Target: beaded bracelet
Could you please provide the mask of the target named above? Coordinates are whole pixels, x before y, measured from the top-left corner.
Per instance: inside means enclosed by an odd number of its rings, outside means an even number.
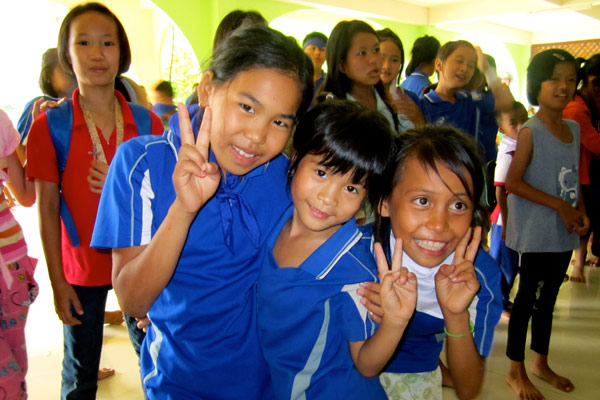
[[[444,332],[447,336],[457,338],[463,337],[472,334],[474,331],[474,326],[471,320],[469,320],[469,323],[470,331],[466,333],[458,334],[453,334],[448,332],[444,326]]]

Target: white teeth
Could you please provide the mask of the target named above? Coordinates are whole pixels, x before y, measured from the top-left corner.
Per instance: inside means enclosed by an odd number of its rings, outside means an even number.
[[[442,249],[446,244],[446,242],[444,242],[425,240],[415,239],[415,242],[421,247],[428,250],[434,251],[438,251]]]
[[[241,149],[235,146],[232,147],[242,156],[246,158],[252,158],[256,156],[254,154],[250,154],[245,152]]]

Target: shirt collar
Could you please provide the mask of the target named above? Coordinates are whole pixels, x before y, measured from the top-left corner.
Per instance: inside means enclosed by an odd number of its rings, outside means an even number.
[[[316,280],[322,280],[328,275],[342,257],[361,239],[363,235],[358,228],[354,218],[344,224],[324,243],[311,254],[298,268],[314,276]],[[283,227],[293,216],[294,207],[293,203],[284,213],[278,225],[272,232],[266,243],[269,251],[271,251]]]
[[[429,101],[432,103],[437,103],[446,102],[445,100],[441,99],[439,95],[433,90],[431,90],[425,94],[424,97]],[[459,101],[469,97],[469,96],[468,92],[464,90],[462,90],[455,92],[456,101]]]
[[[124,96],[119,92],[115,90],[114,93],[120,104],[122,112],[124,124],[124,131],[126,132],[131,129],[137,130],[136,122]],[[78,129],[87,129],[87,127],[79,100],[79,88],[76,88],[73,93],[71,98],[73,103],[73,130]]]

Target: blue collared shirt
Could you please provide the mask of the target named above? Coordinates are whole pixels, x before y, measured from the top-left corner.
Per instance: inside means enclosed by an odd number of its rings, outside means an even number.
[[[254,286],[258,277],[260,248],[266,236],[291,202],[286,187],[288,159],[279,155],[270,162],[255,169],[243,177],[227,175],[227,184],[222,180],[215,196],[201,208],[192,224],[173,277],[155,301],[148,313],[152,322],[141,350],[141,374],[148,398],[186,398],[269,399],[273,396],[268,369],[258,343]],[[174,117],[171,131],[160,137],[139,137],[121,145],[111,166],[103,191],[92,244],[97,247],[114,248],[147,245],[163,220],[176,196],[172,180],[172,175],[181,143],[177,121]],[[243,220],[250,217],[256,221],[259,230],[258,237],[252,238]],[[223,205],[230,205],[229,229],[225,229]],[[200,119],[197,107],[192,107],[192,124],[197,129]],[[241,201],[245,202],[245,210],[254,215],[242,216]],[[218,198],[223,192],[226,197],[224,202]]]
[[[279,267],[271,251],[283,227],[292,215],[294,207],[290,207],[267,240],[263,255],[263,267],[257,288],[258,298],[258,318],[262,346],[271,374],[277,398],[282,399],[298,398],[315,399],[387,399],[377,377],[369,379],[362,377],[355,367],[349,352],[348,342],[365,340],[373,334],[376,326],[361,303],[356,291],[360,282],[377,280],[376,265],[368,247],[353,219],[346,223],[298,267]]]

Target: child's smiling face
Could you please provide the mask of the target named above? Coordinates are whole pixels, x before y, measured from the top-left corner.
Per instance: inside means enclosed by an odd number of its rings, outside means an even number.
[[[294,204],[293,229],[295,228],[329,236],[335,232],[338,228],[353,217],[361,206],[367,191],[363,185],[352,182],[352,170],[344,174],[335,173],[321,164],[323,157],[310,154],[306,154],[299,163],[291,184],[291,192]]]
[[[222,170],[236,175],[244,175],[259,166],[269,161],[280,153],[288,139],[294,124],[296,114],[301,102],[300,86],[297,77],[275,69],[257,68],[238,73],[232,80],[214,85],[210,73],[204,75],[199,94],[202,100],[212,109],[212,120],[210,136],[210,146]]]
[[[403,239],[403,249],[419,266],[434,267],[442,263],[455,249],[468,230],[473,216],[474,206],[458,176],[442,163],[436,163],[439,175],[430,168],[426,168],[418,159],[409,156],[404,163],[401,180],[395,186],[389,199],[383,201],[380,210],[382,216],[390,217],[393,234],[398,239]],[[473,184],[470,175],[464,172],[468,178],[469,190],[473,193]]]

